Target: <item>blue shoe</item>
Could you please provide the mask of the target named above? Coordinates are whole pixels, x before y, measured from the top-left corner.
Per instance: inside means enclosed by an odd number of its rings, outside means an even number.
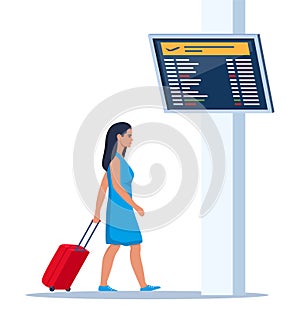
[[[147,285],[146,287],[140,288],[140,291],[152,291],[162,288],[159,286],[155,286]]]
[[[100,286],[98,287],[98,291],[107,291],[105,292],[109,291],[111,292],[112,291],[118,291],[114,289],[107,285],[108,286]]]

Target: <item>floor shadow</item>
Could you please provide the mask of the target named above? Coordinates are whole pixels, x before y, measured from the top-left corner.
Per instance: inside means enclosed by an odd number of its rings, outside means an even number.
[[[27,296],[34,297],[52,298],[75,299],[229,299],[259,297],[267,296],[267,294],[255,293],[247,293],[244,295],[202,295],[200,291],[156,291],[150,292],[128,291],[107,292],[89,291],[80,291],[76,292],[58,292],[36,293],[26,294]]]

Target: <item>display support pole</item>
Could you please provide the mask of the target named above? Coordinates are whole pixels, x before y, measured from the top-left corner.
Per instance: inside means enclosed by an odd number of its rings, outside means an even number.
[[[221,193],[214,207],[202,220],[201,258],[202,262],[202,284],[201,291],[203,295],[228,295],[241,296],[245,295],[245,115],[241,113],[211,114],[222,138],[225,150],[226,167],[224,183]],[[245,0],[202,0],[202,33],[218,34],[225,33],[232,33],[241,34],[245,33]],[[208,153],[202,157],[202,169],[205,170],[210,163]],[[207,176],[202,176],[203,187],[207,187]]]

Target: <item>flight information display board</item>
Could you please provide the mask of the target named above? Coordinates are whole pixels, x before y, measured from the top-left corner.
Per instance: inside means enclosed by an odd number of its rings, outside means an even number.
[[[210,35],[149,35],[159,83],[163,88],[163,102],[166,110],[203,110],[221,112],[245,112],[273,112],[273,105],[259,35]]]

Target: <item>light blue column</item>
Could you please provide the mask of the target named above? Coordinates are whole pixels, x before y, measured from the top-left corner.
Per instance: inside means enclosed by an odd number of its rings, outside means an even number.
[[[245,118],[244,114],[211,114],[220,132],[225,149],[225,178],[222,191],[214,207],[202,220],[202,277],[202,283],[201,290],[202,294],[223,295],[245,295],[245,289]],[[245,0],[202,0],[202,33],[218,34],[225,33],[237,33],[241,34],[245,32]],[[202,156],[202,169],[207,170],[211,163],[209,154],[204,152]],[[202,178],[202,188],[205,195],[209,175],[203,171]]]

